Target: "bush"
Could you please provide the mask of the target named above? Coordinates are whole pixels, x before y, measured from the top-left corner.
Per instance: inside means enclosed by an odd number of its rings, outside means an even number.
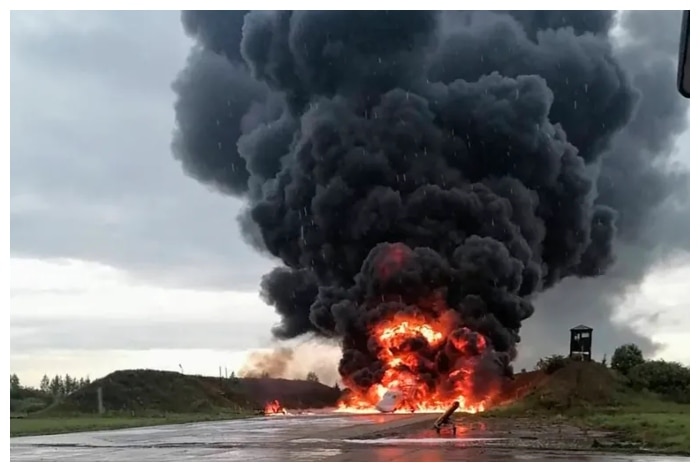
[[[544,372],[549,375],[564,367],[572,361],[570,359],[561,355],[553,355],[548,357],[540,359],[536,365],[536,369]]]
[[[26,414],[36,412],[44,409],[48,407],[50,403],[46,398],[32,397],[27,398],[19,399],[11,398],[10,403],[10,413],[19,413]]]
[[[628,374],[630,385],[637,390],[645,390],[659,394],[671,400],[684,403],[689,403],[690,399],[690,369],[676,362],[662,361],[647,361],[632,368]]]
[[[316,373],[313,372],[309,372],[306,378],[307,381],[315,382],[319,382],[319,379]]]
[[[617,348],[614,352],[611,361],[611,367],[626,376],[634,367],[645,363],[641,349],[635,344],[626,344]]]

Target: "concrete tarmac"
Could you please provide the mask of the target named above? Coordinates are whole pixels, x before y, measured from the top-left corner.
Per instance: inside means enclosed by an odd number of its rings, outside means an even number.
[[[523,450],[497,446],[506,439],[491,435],[450,438],[427,437],[413,438],[397,437],[399,431],[428,428],[436,415],[322,415],[263,417],[243,420],[223,421],[44,436],[11,438],[10,461],[286,461],[553,461],[649,461],[688,460],[688,458],[617,455],[535,450]]]

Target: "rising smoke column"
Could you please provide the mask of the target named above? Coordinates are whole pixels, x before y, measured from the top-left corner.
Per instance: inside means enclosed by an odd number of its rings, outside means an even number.
[[[616,262],[604,276],[586,280],[568,280],[536,300],[537,315],[525,328],[525,338],[537,338],[540,349],[532,354],[542,354],[563,348],[567,338],[561,336],[572,326],[582,322],[596,328],[596,352],[601,358],[605,351],[624,343],[635,342],[650,356],[656,347],[651,340],[635,332],[629,324],[614,323],[611,316],[626,294],[634,288],[652,268],[676,257],[687,258],[689,250],[689,170],[671,162],[679,136],[688,129],[688,102],[676,91],[676,74],[681,18],[681,11],[626,11],[619,14],[617,35],[622,34],[621,40],[615,41],[615,56],[628,75],[635,91],[639,96],[632,118],[622,130],[614,135],[608,148],[600,157],[597,201],[615,208],[618,212],[616,241]],[[563,20],[571,24],[582,22],[592,24],[601,14],[611,18],[611,12],[589,12],[581,19],[580,12],[561,12],[516,12],[530,18],[529,35],[560,25]],[[668,315],[651,312],[634,314],[645,315],[646,323],[668,323]],[[577,119],[576,110],[571,109],[571,120]]]
[[[175,84],[178,128],[172,148],[186,171],[200,181],[248,200],[249,206],[240,222],[251,243],[277,257],[283,265],[262,280],[262,296],[277,309],[282,319],[273,334],[284,340],[309,332],[342,340],[341,376],[352,386],[361,390],[380,380],[384,367],[369,335],[370,329],[398,312],[433,318],[449,313],[455,336],[475,331],[483,335],[502,366],[513,359],[522,321],[533,314],[532,296],[566,278],[602,275],[614,261],[612,250],[619,214],[614,207],[596,202],[600,159],[619,130],[631,119],[638,95],[614,57],[607,32],[612,20],[597,12],[572,12],[574,28],[538,31],[536,15],[477,12],[451,18],[435,12],[259,12],[218,14],[191,11],[182,15],[187,32],[198,40],[187,66]],[[430,384],[455,360],[418,342],[403,348],[419,353],[421,379]]]

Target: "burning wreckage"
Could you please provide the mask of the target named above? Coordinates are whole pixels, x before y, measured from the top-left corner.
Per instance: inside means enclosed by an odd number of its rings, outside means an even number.
[[[307,333],[338,341],[343,351],[338,371],[350,392],[339,404],[340,411],[480,411],[487,407],[511,373],[522,322],[533,314],[532,297],[568,277],[592,277],[604,273],[612,262],[617,213],[596,187],[603,152],[632,115],[636,94],[612,53],[608,32],[615,12],[382,12],[378,11],[222,12],[195,11],[182,14],[185,30],[198,42],[175,84],[177,128],[172,148],[188,175],[247,202],[239,219],[245,236],[253,246],[277,258],[281,265],[262,279],[262,295],[282,318],[272,333],[279,339],[292,339]]]

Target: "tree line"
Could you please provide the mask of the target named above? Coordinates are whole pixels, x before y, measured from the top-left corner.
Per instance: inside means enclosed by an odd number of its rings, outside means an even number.
[[[75,377],[65,374],[64,376],[56,375],[50,378],[46,373],[42,378],[38,389],[22,385],[18,376],[13,373],[10,377],[10,391],[11,397],[20,395],[24,392],[38,391],[56,398],[64,397],[86,386],[91,382],[89,376],[83,377]]]
[[[318,375],[314,371],[310,371],[304,379],[311,382],[320,382]],[[249,375],[246,377],[255,378],[271,378],[270,373],[266,371],[262,371],[262,372]],[[234,373],[232,372],[229,377],[231,379],[235,379],[236,377]],[[297,380],[302,380],[301,378],[297,378]]]

